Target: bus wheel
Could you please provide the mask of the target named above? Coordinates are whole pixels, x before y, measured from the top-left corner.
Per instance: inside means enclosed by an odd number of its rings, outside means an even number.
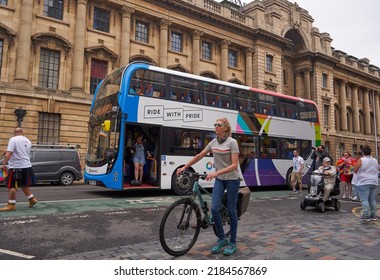
[[[292,168],[288,170],[286,176],[286,184],[288,189],[292,190],[291,177],[291,175],[293,170]],[[298,187],[298,181],[296,184],[296,190]]]
[[[186,195],[190,193],[192,189],[194,182],[193,178],[190,177],[186,174],[182,174],[177,177],[176,173],[175,173],[172,178],[172,188],[175,194],[178,195]]]

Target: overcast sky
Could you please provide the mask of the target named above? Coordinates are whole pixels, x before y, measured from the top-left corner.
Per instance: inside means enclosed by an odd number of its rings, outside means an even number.
[[[380,67],[380,0],[357,0],[353,1],[341,0],[298,0],[296,1],[288,1],[293,3],[297,2],[300,7],[308,11],[312,18],[314,19],[313,26],[318,28],[321,33],[327,32],[333,40],[331,46],[337,50],[340,50],[359,59],[365,57],[369,59],[371,64]],[[248,3],[253,2],[250,0],[241,0],[242,3]],[[221,2],[221,0],[216,1]]]

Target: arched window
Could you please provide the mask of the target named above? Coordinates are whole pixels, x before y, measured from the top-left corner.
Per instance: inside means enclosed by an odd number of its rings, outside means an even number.
[[[90,91],[90,94],[94,94],[96,88],[100,82],[100,81],[104,79],[109,72],[116,66],[116,62],[118,57],[118,55],[111,50],[102,45],[98,46],[87,48],[85,50],[86,61],[88,66],[89,77],[85,79],[90,82],[86,88],[86,92]]]

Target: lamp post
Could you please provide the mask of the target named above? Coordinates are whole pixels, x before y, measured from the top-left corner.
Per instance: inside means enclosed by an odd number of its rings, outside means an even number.
[[[22,109],[22,107],[17,108],[19,109],[15,109],[14,113],[17,117],[18,125],[18,127],[21,127],[21,124],[23,120],[23,118],[26,114],[27,113],[26,110]]]

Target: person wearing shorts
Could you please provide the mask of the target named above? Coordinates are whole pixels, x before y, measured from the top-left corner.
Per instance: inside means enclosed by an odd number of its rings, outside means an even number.
[[[5,168],[8,164],[8,175],[6,185],[8,188],[8,204],[4,207],[0,209],[3,212],[16,210],[16,199],[18,186],[20,187],[29,200],[29,208],[33,207],[38,202],[30,190],[30,186],[34,179],[34,175],[29,155],[30,154],[31,144],[30,140],[24,136],[23,128],[16,128],[14,132],[14,136],[10,138],[3,163],[0,168]]]
[[[294,150],[293,153],[293,169],[291,175],[291,180],[292,190],[293,188],[292,194],[297,194],[296,187],[297,182],[299,186],[300,195],[302,192],[302,170],[304,167],[304,159],[300,156],[299,155],[297,150]]]

